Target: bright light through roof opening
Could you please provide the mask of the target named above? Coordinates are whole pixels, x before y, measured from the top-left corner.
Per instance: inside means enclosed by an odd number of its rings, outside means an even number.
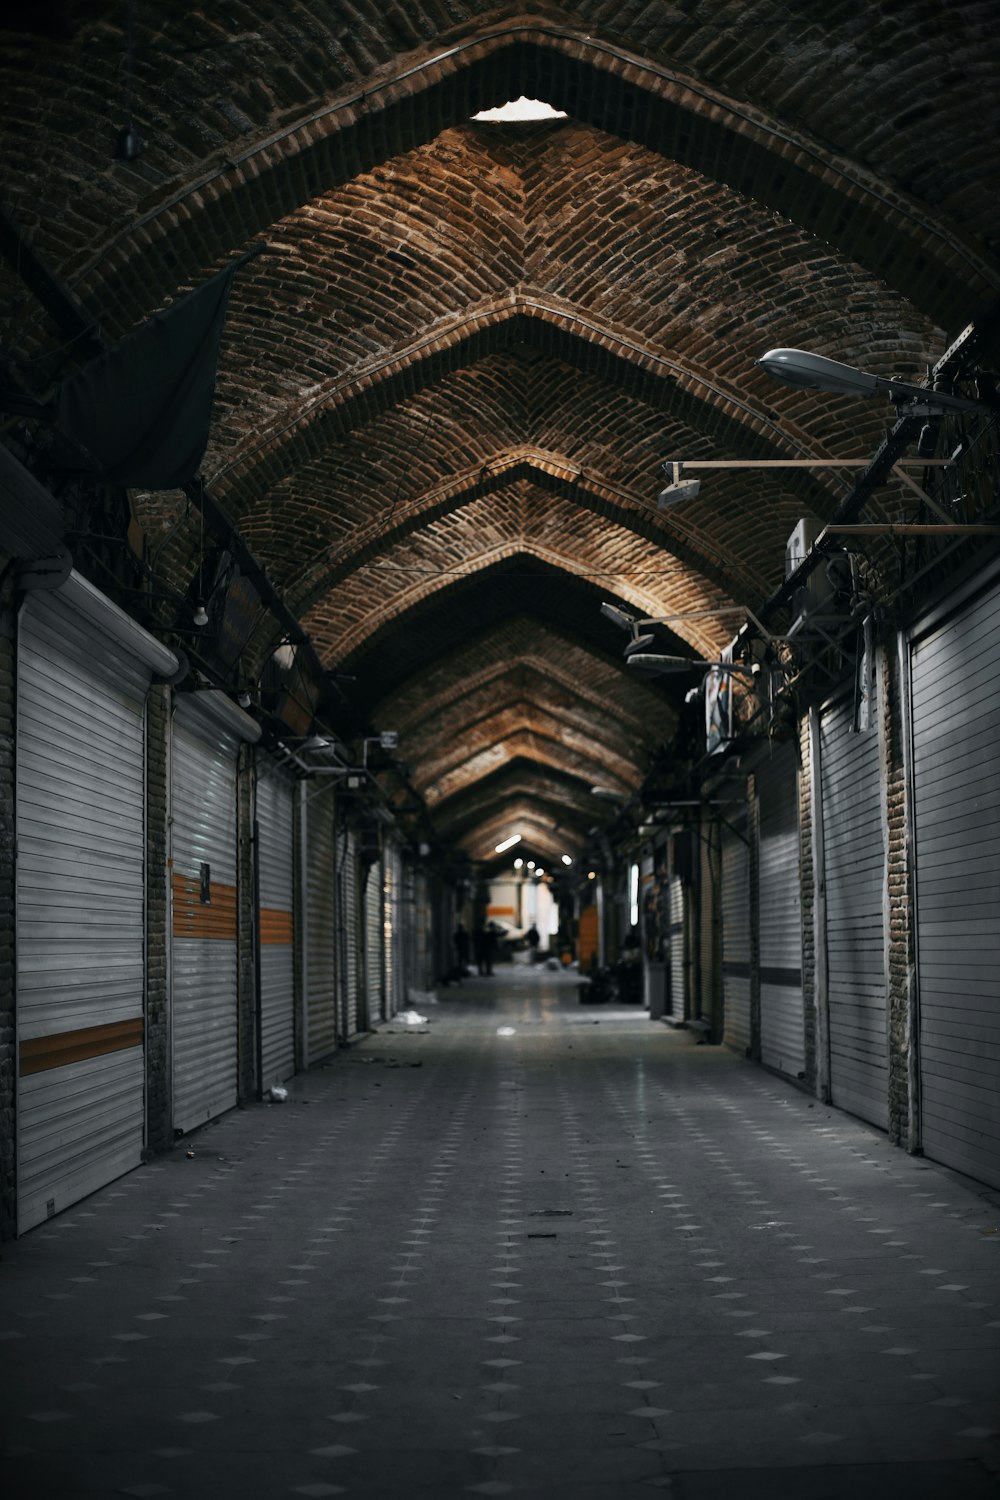
[[[502,106],[480,112],[472,117],[476,121],[492,123],[496,122],[523,121],[566,118],[566,112],[556,110],[546,102],[522,96],[516,100],[509,101]]]

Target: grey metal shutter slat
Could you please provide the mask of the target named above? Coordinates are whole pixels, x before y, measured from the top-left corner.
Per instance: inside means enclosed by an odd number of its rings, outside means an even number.
[[[331,785],[315,791],[310,790],[306,816],[307,820],[307,961],[308,1013],[307,1060],[309,1064],[333,1052],[337,1047],[335,909],[334,794]]]
[[[384,948],[382,908],[382,871],[380,859],[376,859],[369,868],[365,889],[365,983],[366,1017],[370,1028],[382,1023],[382,991]]]
[[[669,881],[670,950],[670,1013],[678,1020],[684,1015],[684,898],[682,881],[679,876],[671,874]]]
[[[760,808],[759,837],[759,943],[761,1026],[761,1059],[765,1064],[793,1077],[805,1071],[802,969],[797,776],[795,757],[792,745],[782,745],[756,773]]]
[[[338,984],[345,1037],[349,1039],[358,1035],[358,949],[359,941],[358,918],[358,892],[356,838],[353,830],[341,829],[338,834],[337,845],[338,935],[341,959],[338,971]]]
[[[885,1129],[888,1124],[887,1072],[888,1044],[884,965],[883,904],[884,846],[881,815],[881,786],[877,735],[853,733],[853,701],[847,699],[825,709],[820,720],[821,798],[825,863],[828,997],[831,1099],[833,1103]]]
[[[996,1024],[997,975],[1000,970],[1000,923],[997,919],[997,895],[1000,890],[1000,771],[997,759],[997,683],[1000,676],[1000,589],[995,585],[913,644],[911,652],[911,688],[920,1037],[919,1041],[921,1144],[927,1156],[1000,1188],[1000,1032]]]
[[[21,1071],[17,1093],[18,1229],[21,1233],[140,1163],[144,1136],[144,1051],[142,1029],[145,966],[144,891],[145,863],[144,784],[145,701],[151,670],[54,592],[30,596],[21,611],[18,634],[17,839],[17,1029]],[[38,1071],[33,1042],[64,1036],[69,1046],[85,1041],[88,1029],[124,1026],[135,1044]]]
[[[286,1080],[294,1071],[294,951],[292,931],[293,893],[293,830],[294,782],[284,771],[267,763],[260,767],[257,783],[256,810],[259,840],[259,901],[262,914],[260,954],[261,970],[261,1086],[265,1090]],[[287,924],[287,941],[280,941],[274,930],[284,933]]]
[[[722,838],[722,971],[725,1019],[724,1038],[727,1044],[746,1054],[751,1045],[750,1000],[750,930],[749,849],[747,843],[734,831],[724,826]],[[745,835],[745,821],[738,830]]]
[[[187,1131],[236,1105],[238,1090],[238,1054],[237,946],[235,937],[184,936],[179,933],[175,903],[171,953],[173,1121],[176,1130]],[[180,694],[173,717],[171,779],[172,860],[174,878],[198,879],[201,863],[209,864],[211,882],[235,890],[237,882],[236,777],[237,739],[208,728]]]
[[[385,851],[384,888],[384,953],[385,973],[384,994],[385,1018],[390,1021],[399,1008],[396,992],[398,978],[399,940],[397,915],[398,907],[398,877],[399,859],[395,845],[389,842]]]

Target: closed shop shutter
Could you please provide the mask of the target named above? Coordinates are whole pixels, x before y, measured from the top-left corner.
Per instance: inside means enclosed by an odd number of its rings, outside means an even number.
[[[256,796],[256,814],[259,842],[259,895],[261,1039],[261,1086],[265,1091],[294,1073],[294,996],[293,827],[294,781],[282,770],[266,762],[258,765]]]
[[[795,1078],[805,1070],[803,1010],[797,766],[793,747],[789,744],[778,747],[756,773],[759,802],[759,940],[761,1035],[761,1061],[766,1065]]]
[[[874,728],[865,734],[853,733],[853,698],[825,708],[820,718],[820,757],[826,900],[827,960],[831,1103],[886,1129],[888,1122],[887,1075],[888,1055],[883,926],[884,843],[882,825],[878,738]]]
[[[358,1004],[359,952],[358,883],[356,836],[352,829],[340,828],[337,838],[337,878],[338,926],[337,937],[340,947],[340,962],[338,968],[339,1001],[345,1038],[350,1039],[357,1036],[359,1029]]]
[[[376,859],[369,868],[365,885],[365,997],[367,1024],[370,1029],[382,1022],[382,994],[384,954],[382,868],[380,860]]]
[[[384,993],[385,1018],[390,1021],[400,1008],[400,998],[398,990],[401,976],[401,944],[400,857],[397,847],[389,842],[385,848],[384,927],[385,978]]]
[[[173,717],[171,778],[172,852],[172,925],[171,958],[173,1123],[175,1130],[186,1132],[236,1105],[238,1089],[237,912],[237,772],[238,735],[214,714],[211,693],[179,693]]]
[[[751,973],[750,858],[746,835],[746,821],[742,820],[731,828],[724,825],[722,833],[722,979],[724,1003],[724,1041],[743,1054],[748,1056],[751,1046],[751,1021],[750,992]]]
[[[1000,663],[1000,587],[993,585],[914,641],[911,658],[912,751],[917,912],[921,1145],[927,1156],[1000,1188],[1000,1030],[997,1019],[998,974],[1000,970]]]
[[[18,1231],[22,1233],[140,1163],[144,1139],[144,903],[145,867],[144,707],[153,664],[166,671],[175,659],[155,642],[133,626],[135,650],[103,630],[80,607],[95,607],[102,597],[75,574],[60,592],[29,595],[19,618],[17,672],[17,973],[18,1105],[17,1128]]]
[[[683,1020],[685,1012],[684,916],[684,889],[679,875],[671,873],[669,880],[670,954],[669,1014],[676,1020]]]
[[[336,990],[335,968],[336,956],[335,934],[334,789],[328,785],[315,790],[310,786],[307,791],[306,818],[306,974],[307,1007],[306,1066],[333,1052],[337,1045]]]

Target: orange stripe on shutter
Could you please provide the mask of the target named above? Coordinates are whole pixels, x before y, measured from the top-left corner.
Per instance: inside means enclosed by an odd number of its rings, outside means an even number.
[[[260,940],[263,945],[291,945],[293,941],[293,915],[290,910],[260,908]]]
[[[173,897],[173,933],[175,937],[235,941],[237,934],[237,891],[235,886],[210,881],[210,903],[202,903],[200,878],[174,873],[171,878]]]
[[[22,1077],[66,1065],[86,1059],[142,1045],[143,1039],[143,1021],[140,1016],[128,1020],[75,1030],[43,1037],[21,1040],[19,1047],[19,1070]]]

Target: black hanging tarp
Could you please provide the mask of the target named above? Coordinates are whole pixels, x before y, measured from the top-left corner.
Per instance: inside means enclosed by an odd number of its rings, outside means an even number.
[[[95,460],[100,479],[107,484],[157,489],[179,487],[196,476],[207,445],[220,341],[233,274],[250,257],[244,256],[194,291],[152,317],[106,353],[100,355],[64,384],[56,400],[56,427]]]

